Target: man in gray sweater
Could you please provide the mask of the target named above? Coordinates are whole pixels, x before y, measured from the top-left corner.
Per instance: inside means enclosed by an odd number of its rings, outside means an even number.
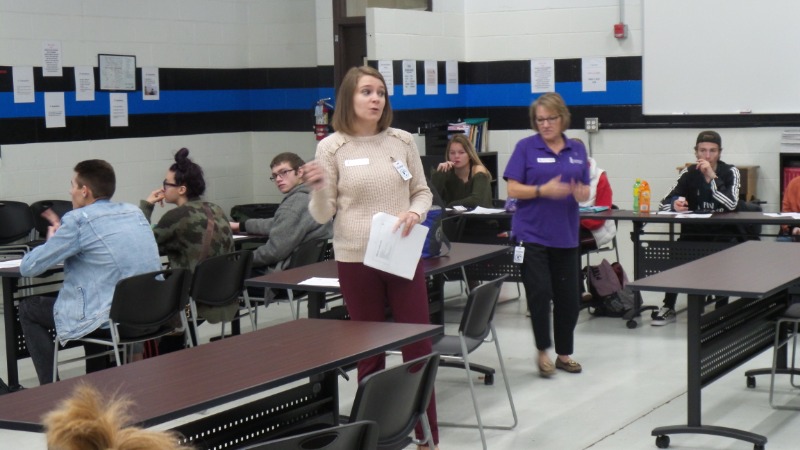
[[[290,262],[292,252],[302,244],[312,240],[332,237],[332,223],[318,224],[309,213],[308,206],[310,199],[310,188],[302,183],[304,162],[297,154],[286,152],[275,156],[270,165],[272,175],[269,180],[276,182],[278,188],[285,196],[272,218],[266,219],[249,219],[243,222],[231,222],[231,228],[234,233],[239,232],[269,236],[268,241],[255,250],[253,260],[254,272],[261,274],[281,270]]]

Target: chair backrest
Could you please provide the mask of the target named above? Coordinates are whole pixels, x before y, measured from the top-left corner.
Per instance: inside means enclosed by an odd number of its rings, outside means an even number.
[[[439,353],[431,354],[402,364],[373,373],[362,379],[357,390],[350,417],[354,421],[368,420],[377,422],[379,430],[378,446],[391,446],[406,440],[421,416],[425,414],[431,397],[439,361]]]
[[[194,271],[190,293],[193,300],[197,303],[212,306],[219,306],[228,305],[237,300],[241,294],[244,287],[244,280],[249,277],[253,255],[251,250],[241,250],[234,252],[208,258],[197,264]]]
[[[322,261],[328,240],[327,238],[319,238],[303,243],[294,251],[290,257],[290,260],[285,269],[300,267]]]
[[[760,240],[760,236],[762,231],[762,225],[758,224],[740,224],[736,226],[739,232],[738,241],[754,240]],[[740,199],[737,205],[737,211],[763,212],[763,209],[759,203],[755,202],[751,202]]]
[[[33,203],[29,206],[34,220],[34,226],[40,238],[41,237],[46,237],[49,222],[41,216],[41,213],[48,209],[52,209],[58,216],[60,219],[67,212],[71,211],[73,208],[72,202],[67,200],[42,200]]]
[[[373,450],[377,448],[378,436],[378,425],[372,421],[360,421],[309,432],[298,435],[247,446],[242,450]]]
[[[459,332],[468,338],[479,340],[485,339],[491,331],[490,325],[492,321],[503,282],[508,275],[504,275],[496,279],[482,284],[472,289],[468,297],[466,305],[464,309],[459,327]]]
[[[116,285],[110,311],[110,319],[119,325],[120,334],[124,339],[148,334],[169,323],[172,318],[180,311],[184,310],[188,303],[188,295],[191,273],[186,269],[169,269],[133,276],[120,280]]]
[[[28,241],[32,230],[34,229],[34,220],[28,204],[23,202],[0,200],[0,245],[12,243],[22,240]]]

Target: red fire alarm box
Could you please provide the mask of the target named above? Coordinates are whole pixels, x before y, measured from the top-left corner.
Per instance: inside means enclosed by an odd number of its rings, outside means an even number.
[[[622,39],[627,37],[627,27],[625,24],[620,22],[621,23],[614,24],[614,37],[618,39]]]

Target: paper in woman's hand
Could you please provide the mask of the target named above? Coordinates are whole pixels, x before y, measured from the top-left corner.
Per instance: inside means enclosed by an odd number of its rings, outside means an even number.
[[[428,227],[419,224],[414,226],[407,237],[402,237],[402,227],[393,233],[392,229],[399,219],[395,216],[381,212],[374,215],[371,226],[369,239],[364,260],[364,265],[389,273],[408,279],[412,279],[421,256],[423,246],[428,233]]]

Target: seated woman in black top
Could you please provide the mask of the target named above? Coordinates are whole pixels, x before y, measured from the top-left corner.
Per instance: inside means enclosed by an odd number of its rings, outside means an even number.
[[[438,192],[448,207],[461,206],[472,208],[479,206],[487,208],[492,208],[491,175],[486,167],[481,162],[471,142],[462,134],[456,134],[448,143],[446,151],[446,161],[440,164],[432,174],[431,179],[433,186]]]

